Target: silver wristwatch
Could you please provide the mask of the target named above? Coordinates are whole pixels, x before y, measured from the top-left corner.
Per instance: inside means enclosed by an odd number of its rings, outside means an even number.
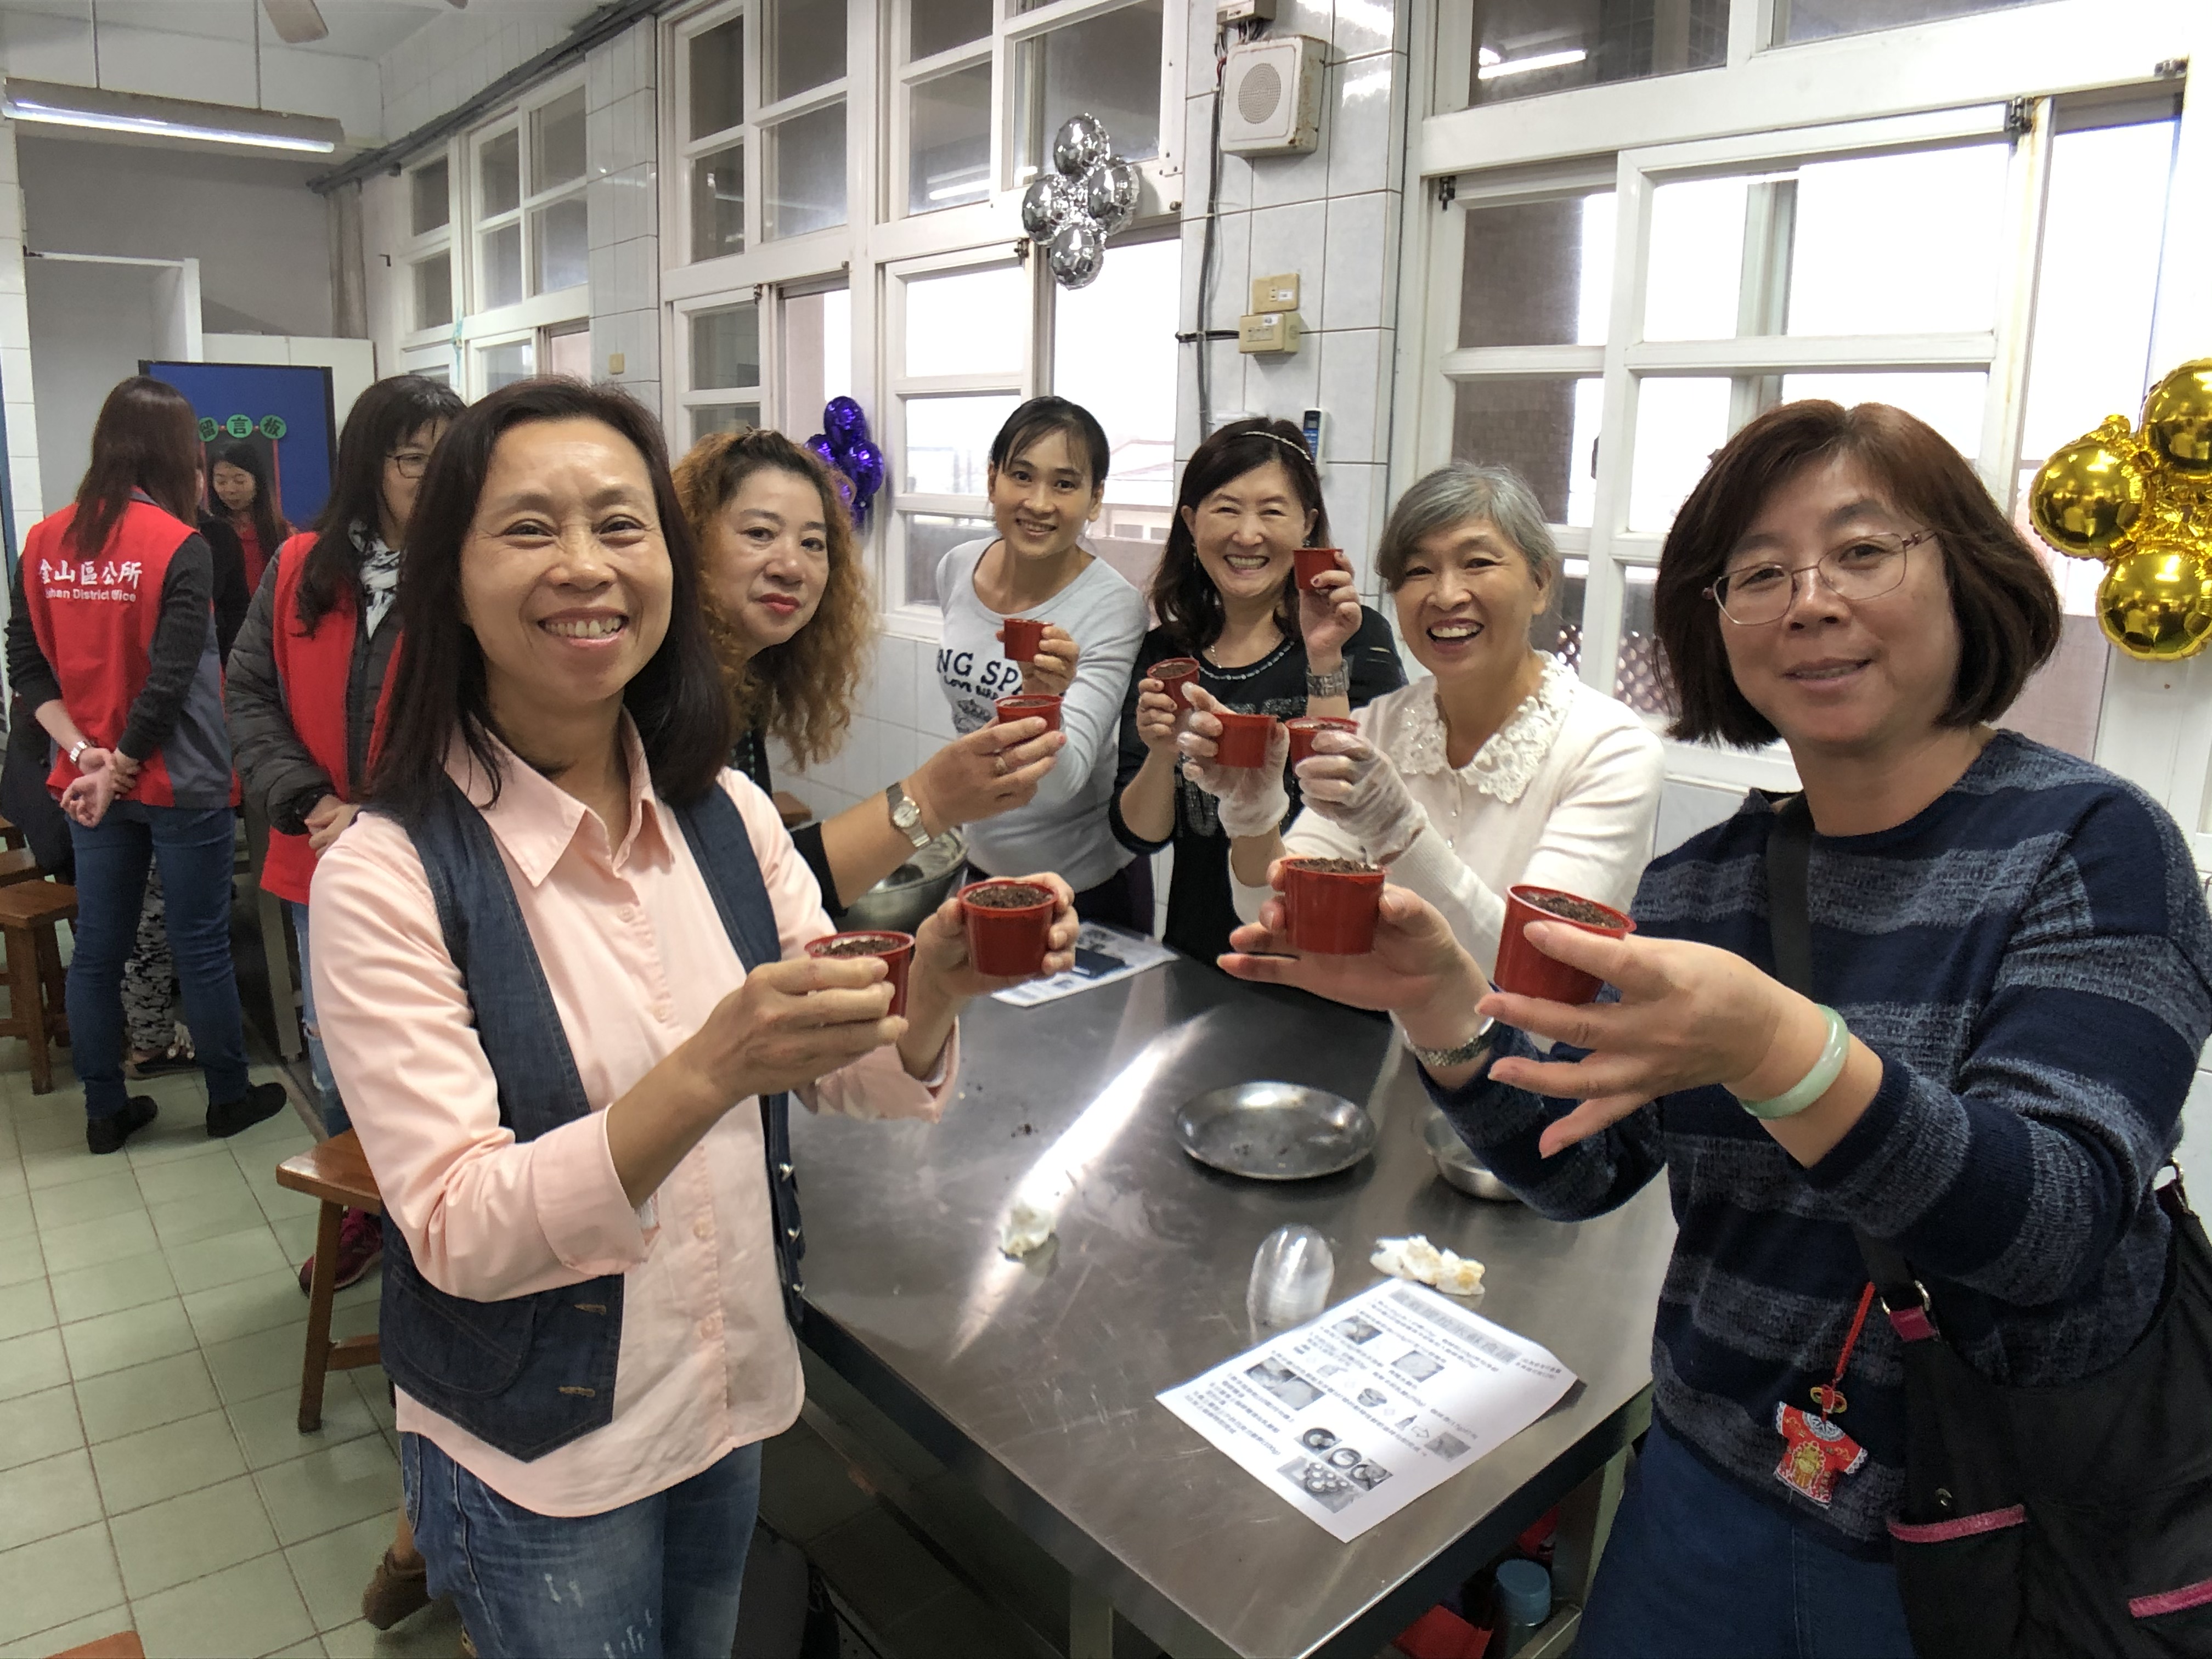
[[[1493,1018],[1486,1018],[1475,1033],[1463,1042],[1453,1048],[1440,1049],[1425,1048],[1407,1040],[1407,1047],[1419,1062],[1432,1073],[1464,1065],[1478,1057],[1489,1045],[1492,1032],[1496,1022]]]
[[[900,782],[895,781],[885,788],[884,794],[891,824],[905,836],[917,850],[927,846],[932,838],[924,823],[920,806],[906,795]]]
[[[1321,698],[1349,696],[1349,664],[1340,663],[1338,669],[1325,674],[1318,674],[1309,669],[1305,676],[1308,697]]]

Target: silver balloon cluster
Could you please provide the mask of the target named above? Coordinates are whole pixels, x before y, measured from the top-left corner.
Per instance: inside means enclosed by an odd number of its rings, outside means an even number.
[[[1103,270],[1105,240],[1127,226],[1136,216],[1141,176],[1135,163],[1113,157],[1110,138],[1102,121],[1085,112],[1070,118],[1057,131],[1053,146],[1054,173],[1039,174],[1026,188],[1021,204],[1022,223],[1031,240],[1046,250],[1048,267],[1060,285],[1073,289],[1088,286]]]

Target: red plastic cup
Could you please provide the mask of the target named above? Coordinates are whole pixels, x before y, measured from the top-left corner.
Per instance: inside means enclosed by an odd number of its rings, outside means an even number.
[[[1323,858],[1302,858],[1285,860],[1283,900],[1290,947],[1302,954],[1361,955],[1372,951],[1385,871],[1371,866],[1341,868],[1352,861]]]
[[[1229,768],[1259,768],[1266,764],[1271,734],[1279,722],[1273,715],[1239,714],[1220,709],[1214,714],[1224,728],[1217,743],[1216,763]]]
[[[1602,981],[1541,952],[1525,938],[1525,926],[1535,921],[1560,922],[1589,933],[1619,939],[1635,930],[1635,921],[1617,910],[1569,893],[1534,885],[1516,885],[1510,889],[1493,982],[1498,990],[1577,1006],[1595,1000]],[[1568,901],[1603,913],[1610,920],[1601,924],[1545,909],[1545,901]]]
[[[1188,689],[1199,684],[1201,665],[1196,659],[1184,657],[1167,659],[1154,664],[1147,671],[1147,676],[1159,682],[1164,690],[1183,711],[1191,708]]]
[[[994,977],[1028,977],[1041,974],[1049,946],[1050,930],[1058,906],[1057,895],[1042,884],[1000,878],[973,884],[959,891],[969,961],[978,973]],[[1000,904],[978,901],[978,896],[994,890],[1040,894],[1036,901]]]
[[[1303,592],[1316,591],[1315,580],[1324,573],[1338,569],[1339,549],[1303,547],[1294,550],[1294,556],[1297,586]]]
[[[1042,716],[1047,722],[1046,731],[1053,732],[1061,730],[1061,697],[1056,695],[1022,694],[1000,699],[994,703],[997,722],[1006,723]]]
[[[1334,731],[1357,735],[1358,723],[1351,718],[1333,716],[1302,716],[1285,721],[1289,732],[1289,764],[1294,768],[1299,762],[1315,756],[1314,739],[1322,731]]]
[[[843,933],[811,941],[805,947],[810,957],[878,957],[885,962],[893,994],[889,1012],[891,1017],[902,1017],[906,1010],[908,979],[915,942],[913,935],[902,932],[886,930]]]
[[[1048,624],[1042,621],[1018,617],[1007,617],[1003,623],[1003,644],[1006,660],[1025,663],[1035,659]]]

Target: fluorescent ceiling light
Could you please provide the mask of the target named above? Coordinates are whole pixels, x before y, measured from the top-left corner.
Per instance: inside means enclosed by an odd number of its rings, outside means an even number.
[[[1486,81],[1542,70],[1566,66],[1583,62],[1588,55],[1586,50],[1577,48],[1511,60],[1479,64],[1476,78]]]
[[[120,132],[167,139],[227,143],[321,155],[331,154],[344,135],[341,122],[329,118],[70,85],[30,81],[10,76],[0,90],[0,113],[11,119]]]

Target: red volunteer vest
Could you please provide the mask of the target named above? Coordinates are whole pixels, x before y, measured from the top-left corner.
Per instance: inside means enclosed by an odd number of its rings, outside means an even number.
[[[311,532],[288,538],[278,551],[276,583],[273,597],[271,648],[280,691],[291,726],[316,763],[328,774],[341,800],[353,801],[355,781],[349,777],[347,708],[349,675],[360,618],[352,593],[345,591],[311,634],[300,623],[298,593],[306,562],[318,538]],[[296,903],[308,903],[312,878],[319,858],[304,834],[289,834],[271,828],[260,884],[265,891]],[[372,764],[380,745],[392,692],[398,681],[399,650],[396,647],[380,690],[369,750]]]
[[[68,533],[78,510],[74,504],[41,520],[28,532],[22,556],[23,589],[35,636],[61,688],[63,701],[81,730],[97,747],[112,748],[125,732],[132,704],[145,684],[169,562],[196,530],[149,501],[132,500],[95,557],[82,558]],[[159,750],[145,759],[131,798],[151,805],[174,805],[175,796],[164,755]],[[59,748],[47,785],[58,795],[81,774]]]

